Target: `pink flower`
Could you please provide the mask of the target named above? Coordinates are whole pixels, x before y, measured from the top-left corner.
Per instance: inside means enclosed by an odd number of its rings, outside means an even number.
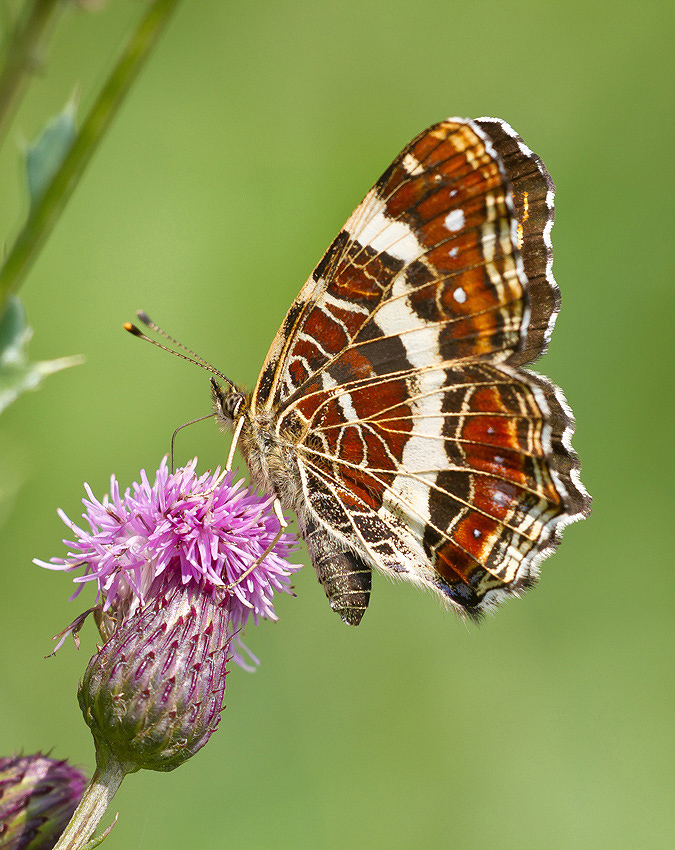
[[[297,544],[294,535],[285,532],[261,562],[253,566],[272,543],[279,530],[279,521],[272,509],[273,498],[259,496],[241,480],[234,482],[234,474],[217,471],[196,476],[196,458],[183,468],[170,474],[164,457],[152,485],[142,469],[139,483],[134,482],[121,496],[117,479],[112,475],[110,493],[99,501],[85,483],[88,498],[83,500],[88,530],[79,527],[59,509],[59,515],[75,534],[75,540],[63,540],[70,550],[65,558],[52,558],[49,563],[35,559],[37,564],[50,569],[68,571],[84,568],[84,573],[73,580],[80,586],[72,598],[78,595],[86,582],[96,582],[99,621],[109,626],[101,633],[106,640],[111,634],[110,620],[119,625],[171,587],[191,585],[229,609],[229,635],[237,640],[250,615],[256,624],[261,618],[276,620],[273,603],[274,591],[291,592],[290,575],[300,567],[285,560]],[[234,660],[247,667],[240,653],[234,651]],[[257,659],[239,642],[239,646],[257,664]]]
[[[106,793],[112,796],[125,774],[142,768],[162,771],[173,770],[202,748],[219,725],[229,657],[247,667],[239,651],[231,651],[248,619],[276,619],[273,604],[274,591],[290,591],[290,575],[300,567],[285,560],[297,543],[293,534],[279,534],[280,523],[272,508],[273,499],[259,496],[229,472],[195,474],[196,458],[184,468],[170,474],[165,457],[151,485],[145,472],[122,494],[113,475],[109,494],[99,501],[87,485],[84,516],[87,528],[78,527],[62,511],[58,513],[74,534],[67,557],[35,562],[52,570],[84,570],[74,580],[79,586],[75,597],[89,581],[97,586],[95,618],[105,645],[91,658],[78,691],[80,707],[93,735],[97,757],[97,777],[105,776]],[[76,634],[89,612],[84,613],[64,632]],[[238,649],[255,659],[239,641]]]

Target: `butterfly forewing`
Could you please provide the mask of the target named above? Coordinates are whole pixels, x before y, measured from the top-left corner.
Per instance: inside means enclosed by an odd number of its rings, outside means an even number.
[[[424,347],[431,334],[441,334],[444,345],[454,341],[452,357],[490,353],[503,358],[519,343],[526,277],[518,267],[513,205],[499,161],[475,124],[450,119],[420,134],[396,159],[348,220],[296,300],[270,350],[255,392],[254,405],[278,405],[331,358],[343,352],[363,330],[361,346],[373,335],[394,337],[405,331],[407,348]]]
[[[561,392],[545,379],[517,367],[539,356],[549,339],[560,301],[551,273],[550,231],[553,219],[553,185],[544,167],[507,124],[491,119],[450,119],[425,130],[402,151],[351,216],[293,304],[271,348],[252,399],[251,414],[274,422],[275,439],[294,454],[304,498],[300,528],[310,524],[365,562],[433,589],[445,600],[472,614],[528,585],[563,525],[588,511],[588,496],[578,480],[578,461],[569,443],[574,424]]]

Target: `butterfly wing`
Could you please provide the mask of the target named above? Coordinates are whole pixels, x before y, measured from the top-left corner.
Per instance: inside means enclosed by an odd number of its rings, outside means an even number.
[[[250,405],[254,414],[263,412],[275,423],[276,439],[295,453],[309,522],[359,560],[431,588],[458,609],[474,614],[531,583],[564,525],[586,514],[590,500],[578,478],[578,460],[569,443],[574,423],[561,391],[546,379],[519,367],[543,353],[559,308],[559,292],[551,274],[550,232],[553,220],[553,186],[545,167],[508,125],[494,119],[448,119],[421,133],[402,151],[351,216],[293,304],[271,348]]]

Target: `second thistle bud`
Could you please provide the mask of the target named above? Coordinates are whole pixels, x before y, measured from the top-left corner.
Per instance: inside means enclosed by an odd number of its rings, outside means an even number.
[[[72,767],[65,760],[59,760],[39,754],[26,756],[0,757],[0,847],[4,850],[51,850],[76,808],[86,785],[86,780],[80,771]]]
[[[164,771],[173,770],[197,752],[207,741],[218,725],[224,692],[228,646],[228,606],[216,603],[210,594],[192,584],[173,588],[157,595],[147,607],[140,610],[118,629],[88,665],[78,693],[81,709],[94,737],[99,761],[113,757],[127,773],[143,768]]]

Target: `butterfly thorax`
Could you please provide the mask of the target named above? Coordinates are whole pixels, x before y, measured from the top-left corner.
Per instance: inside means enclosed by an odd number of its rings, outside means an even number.
[[[294,440],[277,437],[273,417],[261,413],[251,414],[251,395],[235,387],[224,389],[211,379],[214,411],[217,421],[225,429],[231,429],[239,417],[244,418],[239,439],[239,446],[255,484],[262,490],[278,497],[283,508],[301,514],[303,501],[297,462],[295,458]]]

